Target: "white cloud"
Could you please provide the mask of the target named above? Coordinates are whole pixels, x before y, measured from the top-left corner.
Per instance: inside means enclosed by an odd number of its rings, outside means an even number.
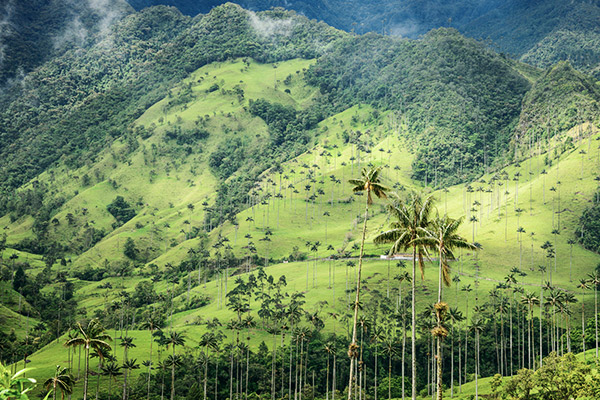
[[[256,32],[261,36],[265,37],[280,36],[287,36],[291,35],[295,22],[291,18],[283,19],[275,19],[262,16],[260,17],[253,12],[249,12],[251,25]]]

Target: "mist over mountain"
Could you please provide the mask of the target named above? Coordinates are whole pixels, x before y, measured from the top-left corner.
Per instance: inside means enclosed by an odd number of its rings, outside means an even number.
[[[44,62],[70,48],[86,46],[97,41],[115,21],[134,10],[123,0],[86,0],[82,1],[70,0],[6,0],[0,3],[0,88],[12,80],[20,78]]]
[[[596,73],[600,59],[600,2],[596,0],[576,0],[568,2],[557,0],[544,1],[538,0],[511,0],[507,1],[489,0],[459,0],[445,1],[433,0],[383,1],[335,0],[330,1],[318,0],[312,1],[290,0],[241,0],[236,2],[249,10],[265,10],[275,6],[294,10],[312,19],[321,20],[337,28],[358,33],[374,32],[412,38],[416,38],[435,28],[444,27],[454,27],[466,35],[476,39],[488,41],[497,51],[507,53],[513,57],[543,68],[562,60],[570,61],[575,67],[583,71]],[[186,14],[193,15],[208,12],[212,7],[225,2],[217,0],[129,0],[130,4],[137,9],[159,4],[173,5]]]

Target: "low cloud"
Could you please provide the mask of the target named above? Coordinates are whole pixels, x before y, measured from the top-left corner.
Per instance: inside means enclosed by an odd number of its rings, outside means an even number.
[[[275,19],[258,15],[253,12],[249,12],[251,25],[258,35],[265,37],[280,36],[287,36],[291,35],[295,22],[291,18],[283,19]]]
[[[406,20],[401,22],[395,23],[389,28],[389,34],[393,36],[406,37],[415,37],[421,32],[421,28],[420,24],[416,21],[411,19]]]
[[[0,10],[0,68],[2,68],[4,61],[5,57],[6,43],[10,34],[11,26],[11,20],[14,13],[14,0],[9,0]]]
[[[59,34],[54,37],[54,47],[58,49],[69,43],[79,46],[83,45],[87,38],[97,33],[102,37],[108,33],[112,24],[119,20],[123,15],[122,10],[116,7],[113,0],[67,0],[71,2],[74,10],[80,10],[73,12],[72,18],[65,23],[65,27]],[[90,32],[89,28],[82,23],[81,16],[77,13],[82,10],[90,11],[98,18],[98,22],[94,28],[95,32]]]

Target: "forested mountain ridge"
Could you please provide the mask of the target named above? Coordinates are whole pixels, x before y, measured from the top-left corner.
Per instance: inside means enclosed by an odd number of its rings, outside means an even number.
[[[462,36],[455,29],[438,29],[430,32],[418,41],[400,40],[374,35],[354,37],[340,43],[334,50],[323,57],[309,72],[309,82],[320,87],[322,92],[329,94],[331,103],[342,100],[350,103],[367,102],[379,107],[400,110],[409,135],[415,144],[417,155],[413,165],[414,176],[422,181],[435,179],[445,183],[460,182],[481,166],[486,169],[496,161],[502,163],[511,138],[513,125],[521,111],[521,100],[531,84],[513,67],[512,63],[475,42]]]
[[[599,43],[600,35],[600,5],[597,0],[553,1],[531,0],[524,1],[518,0],[505,1],[489,0],[458,0],[442,2],[437,0],[381,1],[312,1],[242,0],[238,3],[250,10],[264,10],[277,6],[298,11],[308,17],[323,21],[337,28],[358,33],[374,32],[416,38],[432,29],[443,27],[454,27],[466,35],[481,40],[489,41],[492,47],[513,57],[544,69],[561,60],[569,61],[578,69],[596,74],[600,61]],[[158,4],[170,4],[191,15],[206,12],[223,1],[209,0],[202,1],[178,0],[130,0],[130,4],[137,9]]]
[[[295,16],[293,27],[291,16],[282,11],[265,13],[265,17],[283,20],[284,32],[261,31],[260,17],[255,17],[256,29],[251,24],[250,14],[237,6],[225,5],[205,16],[194,19],[183,16],[173,8],[159,7],[129,16],[113,28],[114,32],[88,50],[74,50],[52,61],[26,78],[17,95],[11,94],[4,98],[13,99],[0,116],[2,122],[0,152],[6,160],[1,167],[5,177],[2,187],[17,187],[43,170],[63,155],[75,165],[79,164],[87,152],[94,153],[107,137],[125,134],[125,127],[168,90],[169,85],[209,62],[244,56],[249,56],[264,62],[300,57],[312,58],[323,52],[327,43],[343,34],[331,28]],[[278,38],[284,38],[281,46]],[[29,155],[24,156],[25,147]]]
[[[39,0],[5,0],[0,5],[0,92],[11,81],[18,81],[35,68],[52,58],[63,53],[70,48],[88,46],[104,35],[106,28],[117,20],[134,11],[125,0],[80,1],[60,0],[47,1]]]

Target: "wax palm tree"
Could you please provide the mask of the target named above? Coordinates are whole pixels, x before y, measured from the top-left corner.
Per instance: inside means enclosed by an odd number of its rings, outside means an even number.
[[[484,328],[484,321],[479,316],[475,316],[471,323],[470,329],[475,333],[475,344],[476,348],[475,361],[475,400],[478,400],[478,383],[479,369],[480,347],[480,334]]]
[[[584,355],[584,362],[585,360],[585,353],[586,349],[585,344],[585,303],[584,301],[585,291],[590,289],[590,287],[589,282],[585,279],[580,279],[580,283],[577,287],[582,290],[582,297],[581,301],[582,307],[582,333],[581,337],[582,341],[582,351]]]
[[[569,277],[569,281],[572,281],[572,267],[573,249],[573,245],[577,243],[576,242],[574,239],[571,238],[567,240],[567,244],[569,244],[570,248],[570,262]]]
[[[462,313],[458,310],[457,306],[448,310],[448,316],[450,321],[451,329],[451,339],[452,337],[451,346],[451,398],[453,397],[454,391],[454,326],[464,320]],[[460,354],[460,350],[461,346],[459,346],[459,356]],[[461,340],[461,337],[459,333],[459,340]]]
[[[556,313],[556,308],[560,306],[562,299],[562,293],[557,290],[551,290],[544,302],[544,305],[548,308],[552,307],[551,322],[551,329],[552,333],[551,337],[552,349],[554,351],[558,351],[558,339],[555,331],[557,326]]]
[[[54,376],[48,379],[44,382],[44,386],[47,391],[52,391],[53,399],[56,400],[56,394],[59,389],[61,393],[61,399],[64,399],[65,393],[71,395],[73,391],[73,387],[75,383],[75,380],[71,374],[69,373],[67,368],[58,366],[57,364]]]
[[[78,322],[77,324],[78,336],[69,340],[64,345],[68,347],[83,346],[85,349],[85,364],[84,381],[83,400],[87,399],[88,382],[90,349],[96,349],[101,348],[110,350],[111,346],[106,342],[112,340],[110,336],[104,333],[104,329],[100,322],[96,317],[89,322],[85,328]]]
[[[445,315],[447,311],[447,307],[446,303],[442,303],[442,291],[443,285],[450,286],[451,282],[450,270],[448,261],[456,259],[453,252],[456,249],[462,249],[475,250],[478,248],[469,242],[458,234],[458,230],[463,220],[462,218],[457,219],[453,219],[446,216],[440,217],[433,221],[431,228],[425,228],[423,236],[417,239],[417,243],[437,250],[439,258],[438,285],[438,296],[436,308],[437,324],[434,335],[437,339],[437,398],[441,400],[442,396],[442,365],[441,342],[443,338],[447,336],[447,331],[442,325],[442,321],[441,317]]]
[[[596,355],[596,361],[598,362],[599,352],[599,348],[598,325],[598,287],[600,284],[600,271],[596,270],[593,274],[588,274],[588,282],[592,287],[594,291],[595,313],[595,333]]]
[[[332,342],[328,342],[324,344],[324,349],[327,354],[327,359],[326,380],[326,400],[329,400],[329,394],[330,386],[329,388],[330,366],[330,361],[331,353],[332,355],[335,351],[335,344]]]
[[[374,370],[374,396],[375,400],[377,400],[378,392],[378,352],[379,354],[378,348],[379,344],[385,340],[385,333],[383,329],[379,326],[375,326],[371,333],[371,341],[375,343],[374,355],[375,359]]]
[[[424,277],[424,266],[425,248],[416,240],[424,234],[424,229],[430,226],[430,218],[434,200],[432,195],[424,196],[413,191],[405,202],[401,201],[399,197],[395,196],[392,202],[388,206],[388,212],[395,221],[391,223],[391,229],[378,235],[374,240],[376,244],[393,243],[388,254],[393,254],[405,249],[412,248],[412,310],[411,343],[412,365],[412,399],[416,400],[416,303],[415,299],[416,295],[416,265],[418,261],[420,267],[422,280]]]
[[[394,329],[389,329],[383,341],[384,349],[385,353],[387,353],[388,359],[388,400],[391,400],[391,383],[392,361],[394,356],[397,355],[398,345],[397,340]]]
[[[369,207],[373,202],[373,195],[379,198],[387,198],[387,194],[388,188],[382,185],[379,177],[381,169],[381,167],[368,169],[363,167],[361,178],[348,180],[353,186],[353,192],[356,193],[366,191],[366,200],[364,220],[361,241],[358,270],[356,297],[354,305],[354,312],[352,338],[348,353],[350,357],[350,368],[349,379],[348,400],[351,400],[354,364],[358,355],[358,348],[356,343],[357,339],[357,326],[360,295],[361,276],[362,268],[362,261],[364,250],[364,245],[366,234]]]
[[[110,354],[110,353],[107,349],[99,348],[94,350],[90,355],[91,358],[98,358],[98,367],[96,387],[96,400],[98,399],[100,386],[100,378],[102,374],[102,370],[103,364],[105,360],[114,361],[114,356]]]
[[[147,400],[149,400],[150,396],[150,382],[152,366],[152,351],[154,331],[159,328],[159,322],[158,315],[152,311],[146,317],[142,323],[140,327],[143,329],[148,329],[150,334],[149,356],[149,360],[147,366],[147,375],[148,373],[147,382]]]
[[[217,336],[211,331],[207,331],[209,332],[204,333],[201,338],[199,343],[199,347],[204,347],[205,352],[204,363],[204,369],[203,392],[203,399],[206,400],[207,398],[207,386],[208,364],[208,349],[213,348],[217,345],[218,341]]]
[[[113,398],[112,397],[112,381],[114,380],[116,384],[116,377],[120,375],[121,375],[120,369],[115,362],[111,362],[102,367],[102,374],[106,376],[108,376],[109,384],[109,399]]]
[[[564,303],[563,311],[565,317],[566,333],[567,344],[566,342],[567,352],[571,353],[571,341],[570,332],[571,328],[570,317],[572,313],[570,306],[571,304],[575,304],[577,301],[575,294],[568,292],[563,294],[562,302]]]
[[[140,368],[139,364],[137,363],[137,359],[130,359],[124,361],[121,368],[125,371],[124,376],[124,395],[123,400],[127,399],[129,396],[129,387],[126,382],[127,382],[125,377],[130,373],[131,373],[131,370]]]
[[[128,351],[130,348],[134,348],[137,346],[133,342],[133,337],[123,337],[121,339],[120,346],[122,346],[124,350],[123,361],[124,366],[128,361]],[[128,383],[127,380],[129,369],[124,368],[123,381],[123,392],[122,396],[123,400],[126,400],[127,396]]]
[[[533,357],[532,352],[533,318],[533,307],[540,304],[539,300],[533,292],[529,292],[521,296],[521,304],[527,306],[529,313],[528,336],[528,368],[531,370]]]
[[[170,357],[170,362],[168,363],[171,367],[171,400],[174,400],[175,396],[175,367],[181,364],[181,360],[176,357],[175,350],[176,346],[183,346],[185,343],[185,336],[181,333],[175,331],[171,331],[167,337],[165,343],[167,347],[172,346],[172,354]]]

